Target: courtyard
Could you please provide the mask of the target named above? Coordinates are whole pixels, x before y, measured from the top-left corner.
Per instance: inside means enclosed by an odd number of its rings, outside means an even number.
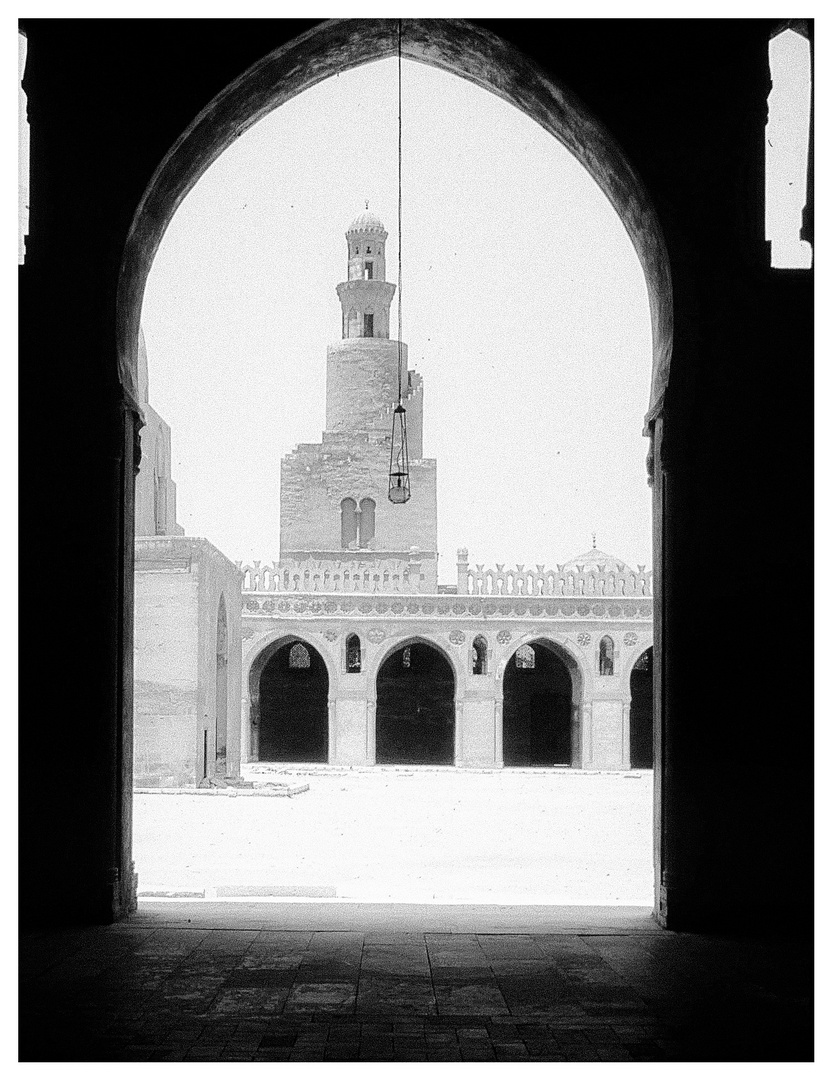
[[[134,798],[134,853],[141,902],[177,893],[209,899],[257,896],[427,903],[453,902],[584,905],[652,905],[652,771],[593,773],[567,769],[480,771],[414,767],[350,769],[299,767],[266,773],[250,766],[243,771],[252,779],[285,783],[299,791],[291,797],[274,797],[254,791],[219,791],[208,793],[137,793]]]

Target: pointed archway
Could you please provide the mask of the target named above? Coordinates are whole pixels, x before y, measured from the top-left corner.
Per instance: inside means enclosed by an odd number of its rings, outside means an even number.
[[[641,654],[634,664],[630,677],[630,692],[631,696],[629,717],[630,747],[630,766],[634,769],[652,769],[654,765],[653,728],[653,647],[651,646]]]
[[[329,753],[328,716],[329,678],[325,662],[318,651],[309,643],[297,638],[288,638],[269,646],[251,668],[250,689],[252,704],[252,724],[257,736],[252,739],[252,756],[254,760],[298,763],[327,763]]]
[[[505,766],[526,767],[569,766],[574,763],[574,727],[576,686],[566,658],[547,642],[536,641],[521,645],[508,660],[503,677],[503,760]]]
[[[376,763],[381,764],[453,765],[455,738],[455,682],[453,669],[449,660],[437,647],[420,640],[401,645],[385,659],[378,672],[376,703]]]

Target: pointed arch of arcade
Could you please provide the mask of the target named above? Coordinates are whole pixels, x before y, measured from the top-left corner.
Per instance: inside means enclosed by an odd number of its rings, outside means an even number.
[[[262,730],[265,718],[263,694],[263,675],[270,663],[298,643],[308,651],[311,661],[310,676],[317,685],[313,688],[315,699],[309,702],[309,722],[316,725],[317,743],[324,748],[315,759],[328,760],[333,743],[332,731],[333,709],[330,693],[337,673],[330,657],[304,635],[280,631],[261,642],[249,658],[244,671],[244,684],[248,698],[248,709],[244,711],[243,722],[246,729],[243,734],[243,744],[248,746],[248,760],[274,760],[262,756],[266,748]]]
[[[400,40],[398,19],[381,20],[333,20],[324,22],[263,57],[207,103],[167,152],[148,183],[129,228],[116,286],[116,366],[123,397],[125,459],[132,461],[132,447],[142,421],[138,393],[138,338],[144,290],[154,257],[168,225],[181,202],[209,166],[247,129],[280,105],[327,78],[369,62],[395,56],[401,39],[402,56],[463,77],[526,113],[578,159],[606,195],[628,232],[644,271],[651,314],[653,348],[651,386],[645,431],[652,439],[647,465],[652,479],[653,443],[661,462],[662,407],[670,370],[673,335],[673,304],[670,264],[656,211],[638,175],[609,131],[569,89],[513,46],[485,28],[455,19],[404,19]],[[131,632],[133,612],[132,565],[126,554],[117,586],[125,631],[118,659],[121,694],[132,699]],[[123,881],[130,876],[132,779],[126,766],[115,777]],[[662,684],[664,659],[661,532],[657,538],[655,587],[657,619],[656,684]],[[121,475],[121,498],[124,509],[123,550],[130,551],[133,539],[133,473],[128,466]],[[132,739],[132,715],[127,709],[116,717],[119,741]],[[664,859],[661,799],[657,805],[658,862]],[[654,488],[655,514],[662,521],[664,495],[661,483]],[[126,891],[117,904],[128,910],[130,901]],[[662,865],[656,866],[656,881],[661,881]]]
[[[557,666],[567,676],[569,685],[568,702],[563,702],[564,714],[561,718],[563,725],[569,729],[562,732],[562,748],[565,752],[559,756],[569,759],[550,763],[568,765],[580,769],[583,759],[585,680],[581,660],[568,646],[542,635],[527,634],[512,643],[512,650],[502,666],[502,757],[504,765],[521,764],[535,764],[535,762],[511,762],[511,748],[515,732],[509,730],[507,739],[507,720],[510,725],[514,719],[524,723],[532,721],[530,716],[523,718],[507,716],[506,683],[513,681],[516,651],[525,646],[534,647],[537,656],[542,649],[545,658],[551,657],[555,666],[553,671],[547,672],[546,685],[534,692],[542,694],[561,693],[566,686],[562,676],[557,686]],[[559,704],[540,702],[538,707],[542,709]],[[524,700],[522,708],[529,709],[532,703]],[[511,699],[508,704],[509,715],[512,708]],[[558,717],[550,717],[556,724]],[[509,752],[507,760],[506,751],[508,746]]]
[[[655,751],[655,721],[654,663],[655,657],[654,643],[652,639],[647,643],[642,643],[629,659],[624,671],[625,705],[625,751],[629,756],[628,762],[631,769],[653,768],[657,759]],[[641,675],[637,668],[638,663],[649,656],[649,669]]]
[[[449,688],[452,699],[453,731],[453,758],[444,763],[455,764],[459,756],[459,739],[461,728],[461,718],[459,714],[461,706],[458,691],[464,672],[460,659],[452,654],[441,640],[435,635],[426,634],[407,637],[388,644],[379,653],[370,667],[368,683],[370,688],[372,761],[381,764],[378,759],[379,703],[379,677],[388,661],[408,646],[421,646],[434,651],[448,666],[451,676],[451,684]]]

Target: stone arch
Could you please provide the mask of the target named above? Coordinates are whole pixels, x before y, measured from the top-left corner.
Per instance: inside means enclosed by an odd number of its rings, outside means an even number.
[[[146,189],[131,224],[123,256],[117,299],[118,360],[120,379],[129,397],[137,402],[138,386],[137,352],[141,306],[148,273],[166,227],[180,203],[209,165],[248,128],[285,102],[327,78],[360,65],[396,55],[399,42],[399,20],[329,20],[263,57],[209,102],[163,158]],[[654,206],[633,167],[609,132],[570,91],[514,47],[489,31],[463,20],[445,19],[403,19],[401,46],[404,58],[431,65],[474,83],[526,113],[570,151],[587,170],[615,208],[638,254],[645,275],[651,314],[653,346],[651,394],[646,423],[651,424],[660,410],[669,375],[673,326],[671,273],[664,239]]]
[[[456,666],[447,651],[434,640],[414,635],[389,646],[376,664],[373,680],[375,688],[375,712],[374,733],[375,759],[377,764],[421,764],[454,765],[456,756],[457,720],[456,716],[458,680]]]
[[[260,648],[251,659],[246,673],[249,702],[249,760],[282,760],[314,763],[328,760],[330,747],[329,726],[329,692],[333,675],[326,657],[307,637],[282,631],[265,643],[260,642]],[[264,686],[263,676],[272,661],[288,660],[289,649],[300,643],[309,654],[311,662],[309,669],[294,670],[296,685],[293,689],[286,679],[272,679]],[[264,724],[274,725],[279,723],[274,700],[282,691],[286,691],[287,709],[293,710],[301,719],[303,730],[290,740],[268,730],[264,739]],[[304,690],[310,690],[313,699],[304,703]],[[284,750],[284,756],[275,759],[271,754]]]
[[[133,216],[122,256],[116,293],[116,364],[126,407],[139,415],[137,355],[141,310],[148,274],[164,233],[178,206],[210,164],[246,130],[269,112],[328,77],[372,61],[395,56],[399,39],[399,20],[334,20],[323,23],[268,54],[239,76],[206,105],[166,153],[149,182]],[[651,388],[645,431],[655,435],[658,451],[662,440],[661,410],[669,376],[673,337],[673,303],[670,264],[657,213],[638,175],[611,134],[572,93],[519,50],[486,29],[461,20],[417,19],[403,21],[402,52],[405,58],[432,65],[472,82],[529,115],[581,162],[613,205],[632,241],[644,271],[652,322]],[[657,514],[664,514],[662,492],[657,488],[654,500]],[[130,657],[122,651],[120,663],[129,681]],[[129,500],[125,493],[128,532],[131,536]],[[120,788],[123,798],[130,800],[128,788]],[[652,475],[652,450],[647,465]],[[657,573],[656,589],[663,584]]]
[[[377,654],[368,670],[368,675],[374,684],[377,679],[380,668],[392,653],[408,645],[422,643],[432,647],[441,653],[451,666],[454,674],[455,693],[460,684],[465,672],[464,662],[456,657],[439,635],[428,633],[422,633],[405,637],[392,642],[385,642],[383,648]]]
[[[504,662],[502,677],[503,718],[502,723],[502,757],[505,765],[567,765],[580,768],[582,762],[582,738],[585,682],[580,660],[568,647],[545,636],[527,634],[512,644],[512,650]],[[514,669],[514,659],[518,650],[525,647],[534,648],[536,658],[544,662],[525,674],[530,675],[529,686],[523,689]]]

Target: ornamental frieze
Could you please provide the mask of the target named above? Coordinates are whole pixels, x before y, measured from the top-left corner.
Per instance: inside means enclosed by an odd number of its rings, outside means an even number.
[[[451,601],[437,601],[435,597],[368,596],[364,594],[344,594],[319,597],[312,594],[283,595],[277,600],[273,596],[249,593],[244,596],[244,615],[311,616],[327,616],[350,615],[401,617],[413,616],[433,619],[454,618],[532,618],[653,620],[653,598],[647,597],[630,600],[615,597],[590,603],[567,598],[511,596],[494,598],[484,602],[481,597],[466,597]]]

